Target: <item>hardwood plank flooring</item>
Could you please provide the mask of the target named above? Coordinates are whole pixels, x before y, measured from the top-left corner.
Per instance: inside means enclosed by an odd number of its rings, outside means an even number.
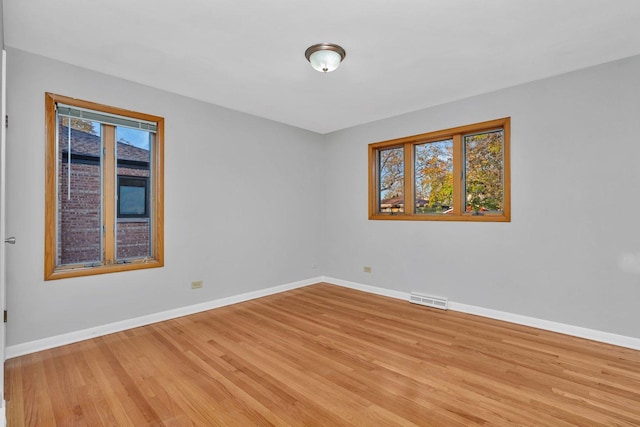
[[[442,311],[327,284],[320,284],[8,360],[5,365],[8,426],[347,426],[502,426],[640,426],[640,351],[627,349],[451,311]]]

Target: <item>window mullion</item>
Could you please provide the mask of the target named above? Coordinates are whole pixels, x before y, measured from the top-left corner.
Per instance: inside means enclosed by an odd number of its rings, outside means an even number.
[[[159,147],[156,143],[156,134],[150,134],[151,142],[150,177],[148,185],[148,189],[150,197],[148,208],[150,211],[149,219],[150,223],[150,235],[149,239],[150,243],[150,255],[155,258],[158,254],[156,249],[158,244],[163,244],[162,239],[157,233],[159,225],[157,221],[158,215],[156,215],[161,208],[162,204],[159,203],[158,196],[161,196],[162,187],[161,182],[162,172],[157,160],[160,158],[155,151]]]
[[[115,182],[116,177],[115,140],[115,126],[102,124],[103,146],[103,230],[104,264],[113,264],[115,261],[115,202],[116,197],[115,192],[116,187]]]
[[[414,204],[415,197],[414,184],[414,169],[415,165],[413,144],[407,142],[404,146],[404,176],[405,180],[404,184],[405,206],[404,215],[412,215],[415,213]]]
[[[462,134],[455,134],[453,137],[453,215],[456,216],[462,215],[465,211],[463,183],[464,178],[463,173],[463,161],[464,159],[462,143]]]

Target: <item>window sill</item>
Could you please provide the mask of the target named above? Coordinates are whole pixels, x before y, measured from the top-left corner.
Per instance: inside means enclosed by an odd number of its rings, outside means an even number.
[[[77,277],[96,275],[117,272],[137,270],[142,269],[163,267],[164,265],[163,260],[150,260],[146,261],[138,260],[130,263],[122,264],[117,264],[103,265],[92,267],[62,268],[58,268],[50,274],[45,273],[45,280],[53,280]]]
[[[459,215],[424,215],[416,214],[412,215],[408,214],[374,214],[369,216],[369,220],[388,220],[411,221],[447,221],[470,222],[511,222],[510,215],[502,214],[491,214],[475,215],[471,214]]]

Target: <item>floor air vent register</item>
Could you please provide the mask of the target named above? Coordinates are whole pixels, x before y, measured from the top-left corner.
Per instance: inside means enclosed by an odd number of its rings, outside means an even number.
[[[439,309],[446,310],[448,306],[448,299],[439,297],[431,296],[414,292],[410,294],[409,302],[413,303]]]

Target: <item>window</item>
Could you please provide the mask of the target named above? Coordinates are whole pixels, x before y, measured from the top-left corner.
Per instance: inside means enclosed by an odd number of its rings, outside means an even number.
[[[118,218],[148,218],[148,199],[147,186],[148,182],[147,178],[124,176],[118,176],[118,192],[117,196],[118,204]]]
[[[369,144],[369,219],[408,220],[481,221],[510,222],[510,117],[491,121],[377,143]]]
[[[163,266],[163,118],[47,93],[45,97],[46,119],[46,145],[45,280],[55,279]]]

